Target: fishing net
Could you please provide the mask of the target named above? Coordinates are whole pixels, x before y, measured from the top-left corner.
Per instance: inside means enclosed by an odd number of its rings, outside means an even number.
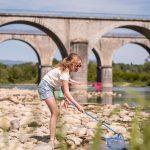
[[[119,133],[113,136],[114,137],[106,138],[106,142],[108,149],[109,150],[127,150],[125,142],[123,137],[122,134]]]

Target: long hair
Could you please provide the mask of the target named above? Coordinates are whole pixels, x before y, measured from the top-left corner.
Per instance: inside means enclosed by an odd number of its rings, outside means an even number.
[[[74,64],[77,64],[78,61],[82,60],[80,56],[78,54],[74,53],[70,53],[67,57],[66,56],[58,66],[60,67],[61,71],[65,71],[66,70]]]

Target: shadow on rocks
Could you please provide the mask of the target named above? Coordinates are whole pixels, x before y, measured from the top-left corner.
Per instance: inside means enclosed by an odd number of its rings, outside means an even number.
[[[39,141],[41,141],[47,143],[48,143],[50,139],[49,135],[46,135],[42,136],[32,136],[29,138],[33,138]]]

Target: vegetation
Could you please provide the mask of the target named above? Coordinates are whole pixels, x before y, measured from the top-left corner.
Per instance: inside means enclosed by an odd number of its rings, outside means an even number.
[[[95,82],[97,77],[97,64],[95,62],[91,61],[90,60],[88,67],[88,81],[91,82]]]
[[[117,64],[113,63],[113,79],[114,85],[118,85],[116,86],[123,85],[124,83],[128,83],[133,86],[150,86],[150,61],[147,60],[143,65],[123,64],[124,63]],[[10,66],[9,66],[2,64],[0,64],[0,84],[16,84],[33,83],[37,83],[38,77],[38,64],[28,63],[23,64]],[[97,78],[97,65],[95,62],[91,61],[90,60],[88,67],[88,81],[91,82],[95,82]],[[56,59],[54,59],[53,64],[54,65],[56,65],[59,61]]]
[[[129,142],[129,146],[131,150],[149,150],[150,148],[150,140],[149,142],[150,134],[150,127],[149,129],[150,123],[150,118],[149,114],[147,118],[146,118],[142,116],[142,113],[145,112],[150,112],[150,102],[146,100],[145,100],[141,97],[139,93],[133,91],[129,91],[130,94],[136,94],[136,102],[137,104],[138,105],[134,106],[135,112],[135,114],[132,121],[132,125],[130,133],[131,138]],[[133,100],[129,100],[130,103]]]
[[[128,83],[133,86],[150,86],[150,62],[148,61],[144,61],[146,62],[142,65],[125,64],[121,63],[117,64],[113,63],[112,67],[113,69],[113,81],[114,85],[118,85],[117,86],[125,84],[123,83]],[[97,66],[95,62],[90,62],[88,67],[89,69],[88,76],[88,80],[89,82],[93,82],[97,80],[96,79],[97,73],[96,75],[97,70],[96,68]]]
[[[38,64],[28,63],[23,64],[10,66],[9,66],[2,64],[0,64],[0,83],[3,84],[10,84],[27,83],[37,83],[38,75]]]
[[[150,62],[146,61],[148,62],[146,62],[142,65],[125,64],[119,63],[121,64],[117,64],[113,63],[113,81],[117,86],[117,83],[121,83],[125,82],[128,83],[132,83],[132,85],[145,86],[150,86]]]

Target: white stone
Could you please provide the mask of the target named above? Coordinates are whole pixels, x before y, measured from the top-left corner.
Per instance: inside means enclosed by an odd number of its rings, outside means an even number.
[[[9,131],[11,126],[10,121],[5,117],[0,117],[0,128],[4,130]]]

